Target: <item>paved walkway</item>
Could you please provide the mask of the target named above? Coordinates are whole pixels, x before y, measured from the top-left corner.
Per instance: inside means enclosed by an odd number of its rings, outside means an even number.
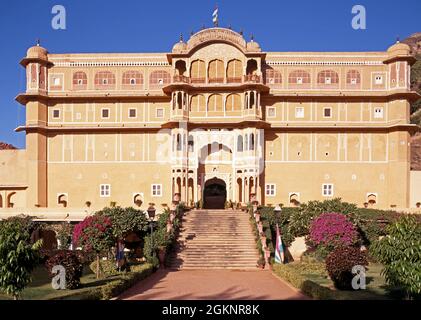
[[[158,271],[143,281],[142,281],[121,295],[118,299],[137,300],[181,300],[185,299],[198,300],[204,299],[213,300],[227,300],[234,299],[239,300],[262,299],[266,300],[301,299],[309,299],[291,286],[275,276],[269,271],[258,271],[202,270],[188,270],[182,271],[158,270]]]

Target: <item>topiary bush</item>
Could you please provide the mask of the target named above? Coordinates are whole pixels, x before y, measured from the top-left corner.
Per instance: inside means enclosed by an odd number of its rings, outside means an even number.
[[[355,245],[358,240],[358,234],[353,224],[345,215],[336,213],[324,213],[316,218],[311,224],[308,241],[311,246],[324,248],[328,252],[330,252],[338,247]]]
[[[363,266],[367,266],[368,262],[366,253],[361,251],[358,247],[338,247],[327,256],[326,261],[326,269],[336,288],[342,290],[352,290],[352,280],[355,275],[352,272],[352,268],[358,265]]]
[[[66,271],[65,277],[66,281],[66,289],[77,289],[80,285],[80,279],[82,275],[83,271],[83,266],[81,262],[78,257],[77,253],[67,250],[61,250],[53,256],[47,260],[45,264],[48,271],[51,277],[53,277],[57,274],[52,273],[52,268],[55,266],[60,265],[64,267]]]
[[[406,293],[408,298],[421,298],[421,222],[414,216],[402,216],[398,221],[388,227],[388,235],[380,240],[376,241],[370,248],[370,253],[384,265],[384,269],[382,272],[386,280],[389,285],[403,288]]]

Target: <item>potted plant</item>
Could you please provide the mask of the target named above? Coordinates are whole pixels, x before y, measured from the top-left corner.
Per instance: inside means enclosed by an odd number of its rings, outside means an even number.
[[[257,267],[261,269],[264,269],[265,267],[265,259],[261,256],[257,261]]]

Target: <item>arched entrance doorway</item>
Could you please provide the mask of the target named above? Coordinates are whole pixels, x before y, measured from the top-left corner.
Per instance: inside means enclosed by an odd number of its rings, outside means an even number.
[[[203,195],[203,207],[206,209],[224,209],[227,196],[226,183],[220,179],[214,178],[207,181],[204,188]]]

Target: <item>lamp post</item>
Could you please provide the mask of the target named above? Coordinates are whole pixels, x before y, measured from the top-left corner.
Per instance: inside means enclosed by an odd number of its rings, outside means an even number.
[[[147,211],[148,212],[148,216],[150,221],[151,237],[151,245],[152,249],[154,248],[153,233],[153,224],[156,210],[155,209],[151,204]],[[155,257],[156,255],[155,250],[152,250],[152,256]]]
[[[274,209],[274,213],[276,218],[277,224],[280,219],[282,211],[282,207],[279,205],[277,205]]]

